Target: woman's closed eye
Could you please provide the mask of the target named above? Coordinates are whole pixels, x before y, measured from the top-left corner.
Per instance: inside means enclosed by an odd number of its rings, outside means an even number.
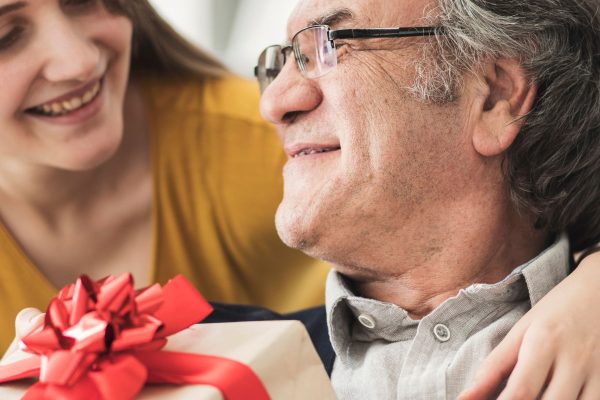
[[[25,27],[21,25],[16,25],[18,26],[13,27],[9,32],[0,37],[0,51],[8,50],[16,44],[23,35],[25,30]]]
[[[16,25],[8,30],[3,30],[7,33],[2,34],[3,29],[0,27],[0,52],[7,51],[9,50],[17,44],[25,34],[26,28],[22,23]],[[60,2],[61,6],[66,13],[76,13],[74,14],[84,13],[88,11],[94,10],[96,6],[100,3],[100,0],[61,0]]]

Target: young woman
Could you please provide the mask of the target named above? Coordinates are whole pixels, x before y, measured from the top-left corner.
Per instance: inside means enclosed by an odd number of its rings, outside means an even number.
[[[15,333],[10,328],[18,311],[25,307],[44,308],[56,289],[84,273],[96,278],[131,270],[139,286],[183,273],[211,300],[252,303],[284,311],[322,302],[323,282],[328,267],[284,247],[277,238],[272,219],[281,194],[280,170],[285,158],[274,134],[258,115],[258,89],[253,85],[229,75],[222,65],[185,42],[159,17],[145,0],[0,0],[0,323],[0,347],[5,348]],[[590,258],[519,323],[495,353],[469,398],[483,398],[516,367],[509,381],[509,388],[530,390],[520,398],[534,398],[546,380],[570,393],[586,386],[591,393],[600,393],[600,362],[598,330],[600,312],[594,312],[594,302],[600,281],[599,258]],[[20,335],[29,329],[27,312],[18,320]],[[539,337],[553,339],[541,349]]]
[[[230,75],[221,64],[182,40],[155,12],[146,0],[0,0],[0,324],[0,349],[4,350],[14,335],[12,328],[17,311],[25,307],[44,308],[57,289],[84,273],[96,278],[131,270],[139,286],[156,281],[164,282],[180,272],[193,282],[209,300],[258,304],[284,311],[322,303],[326,266],[287,248],[278,240],[272,219],[281,194],[281,169],[284,159],[277,137],[258,114],[258,90],[255,85]]]

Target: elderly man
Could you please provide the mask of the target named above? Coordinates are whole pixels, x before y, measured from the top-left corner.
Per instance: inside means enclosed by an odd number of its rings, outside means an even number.
[[[600,240],[600,16],[596,0],[418,0],[394,2],[382,0],[302,0],[289,21],[290,46],[271,46],[262,53],[256,71],[263,93],[263,115],[276,125],[289,159],[284,171],[285,191],[276,219],[279,234],[288,245],[331,262],[334,268],[328,279],[326,312],[318,308],[290,316],[306,322],[340,399],[454,399],[469,384],[483,360],[527,310],[568,274],[570,267],[569,244],[577,250]],[[586,366],[576,369],[571,361],[558,364],[544,398],[597,399],[600,388],[573,377],[568,368],[586,375]],[[248,320],[282,318],[270,311],[218,305],[210,321]],[[542,373],[532,388],[542,387],[546,376]],[[511,393],[508,398],[531,398]]]
[[[581,151],[598,146],[600,51],[598,5],[593,1],[549,0],[455,1],[301,0],[289,21],[290,46],[271,46],[262,54],[256,71],[263,90],[262,114],[276,126],[289,160],[284,170],[284,197],[276,216],[277,229],[285,243],[312,256],[328,260],[335,266],[327,281],[327,323],[336,358],[331,379],[340,399],[453,399],[468,385],[483,359],[525,312],[570,272],[568,229],[575,248],[598,240],[599,151]]]

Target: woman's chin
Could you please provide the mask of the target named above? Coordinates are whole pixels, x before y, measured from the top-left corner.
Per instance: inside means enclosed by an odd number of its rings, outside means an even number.
[[[114,156],[118,149],[120,142],[107,144],[101,147],[93,146],[72,151],[68,153],[63,153],[62,157],[58,156],[53,159],[53,166],[60,169],[74,171],[88,171],[96,168],[106,163]]]

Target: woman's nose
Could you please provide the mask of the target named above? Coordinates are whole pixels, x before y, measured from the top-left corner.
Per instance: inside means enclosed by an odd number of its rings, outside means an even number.
[[[303,77],[292,59],[288,61],[280,73],[269,85],[263,93],[261,100],[261,113],[265,119],[276,125],[288,123],[300,114],[307,113],[318,107],[322,100],[322,93],[315,81]]]
[[[99,69],[101,58],[101,50],[98,44],[94,42],[93,38],[88,36],[82,27],[66,18],[62,18],[60,23],[54,23],[48,29],[44,49],[46,53],[46,62],[43,70],[44,78],[49,81],[56,82],[73,80],[80,81],[86,81],[92,78],[97,74],[100,73]]]

